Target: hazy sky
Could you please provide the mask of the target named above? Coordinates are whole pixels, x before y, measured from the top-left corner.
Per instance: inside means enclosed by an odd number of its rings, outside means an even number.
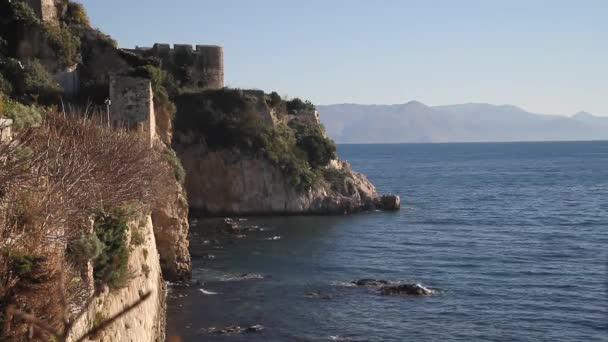
[[[257,88],[310,99],[319,104],[342,103],[403,103],[413,99],[432,105],[471,102],[518,105],[530,111],[557,114],[570,114],[582,110],[608,116],[608,0],[508,0],[383,1],[345,0],[219,0],[213,1],[191,0],[83,0],[93,24],[118,40],[121,47],[149,46],[156,42],[169,43],[216,44],[225,48],[226,82],[228,86]]]

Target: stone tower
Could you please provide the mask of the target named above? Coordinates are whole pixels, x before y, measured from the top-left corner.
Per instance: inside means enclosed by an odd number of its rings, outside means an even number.
[[[44,22],[56,22],[58,17],[58,12],[57,7],[56,0],[26,0],[26,1],[34,11],[38,17]]]
[[[150,80],[146,78],[112,75],[110,77],[110,98],[111,102],[110,111],[110,121],[113,126],[118,127],[124,127],[131,130],[146,132],[152,145],[156,136],[156,127],[152,88]]]
[[[196,47],[186,44],[174,44],[173,48],[168,44],[160,44],[156,43],[152,48],[137,48],[131,52],[147,56],[153,56],[159,58],[162,62],[163,69],[170,71],[188,69],[189,73],[186,78],[180,79],[178,74],[176,78],[181,82],[180,86],[207,89],[220,89],[224,87],[224,56],[223,47],[212,45],[196,45]]]

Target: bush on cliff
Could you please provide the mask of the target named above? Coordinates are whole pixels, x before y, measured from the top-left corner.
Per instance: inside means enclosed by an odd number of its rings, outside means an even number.
[[[294,129],[296,138],[297,146],[301,149],[306,152],[308,161],[313,169],[319,169],[329,164],[330,161],[337,158],[336,151],[336,147],[333,141],[326,137],[319,126],[315,126],[308,122],[293,120],[288,125]]]
[[[307,190],[319,179],[320,169],[335,157],[335,145],[323,135],[320,127],[315,127],[310,124],[297,122],[289,125],[283,123],[269,124],[260,117],[260,98],[251,96],[246,91],[225,88],[220,90],[211,90],[202,92],[181,94],[174,98],[179,107],[174,126],[177,132],[196,137],[192,143],[200,144],[213,151],[222,150],[234,150],[258,157],[266,158],[280,169],[298,190]],[[273,108],[280,109],[286,106],[277,93],[263,97],[265,102],[275,103]],[[300,100],[302,108],[310,108],[311,105]],[[277,114],[284,115],[285,111]]]
[[[47,104],[52,103],[57,101],[62,93],[62,90],[52,76],[39,61],[35,60],[24,62],[11,58],[0,60],[0,72],[6,80],[10,84],[11,96],[23,102],[28,103],[38,102]]]
[[[94,272],[94,279],[100,283],[106,284],[115,289],[123,287],[128,279],[129,267],[128,269],[129,248],[127,240],[129,214],[123,209],[114,209],[108,212],[100,212],[95,217],[94,231],[102,246],[100,254],[93,260]]]
[[[304,101],[299,98],[295,98],[293,99],[285,102],[286,104],[287,111],[289,114],[296,115],[303,111],[312,111],[316,110],[315,106],[309,101],[308,100]]]

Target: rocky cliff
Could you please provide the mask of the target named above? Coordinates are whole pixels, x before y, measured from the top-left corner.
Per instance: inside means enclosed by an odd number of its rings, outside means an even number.
[[[280,169],[264,158],[252,158],[228,151],[206,153],[202,149],[194,147],[179,151],[184,166],[188,173],[186,184],[188,190],[190,207],[194,210],[216,215],[221,214],[299,214],[303,213],[332,214],[352,213],[357,211],[373,209],[379,196],[373,184],[362,174],[352,171],[348,162],[336,161],[334,166],[329,166],[325,172],[335,174],[335,179],[325,179],[306,191],[299,191],[291,185]]]
[[[298,99],[284,101],[275,94],[265,94],[260,91],[225,90],[209,91],[176,98],[177,109],[175,149],[181,160],[187,175],[185,185],[192,210],[215,215],[314,214],[340,214],[377,209],[399,209],[399,196],[379,196],[374,185],[364,175],[354,171],[348,163],[337,158],[335,146],[328,138],[319,120],[319,115],[312,104]]]
[[[154,224],[154,232],[156,239],[157,248],[160,253],[160,263],[165,280],[176,281],[180,281],[189,280],[191,273],[191,261],[190,254],[188,249],[189,245],[188,236],[189,227],[188,218],[188,204],[185,192],[182,186],[176,181],[173,186],[167,188],[165,192],[164,201],[156,205],[152,211],[152,220]]]

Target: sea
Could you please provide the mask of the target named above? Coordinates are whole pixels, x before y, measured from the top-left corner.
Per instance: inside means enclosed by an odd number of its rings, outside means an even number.
[[[338,145],[339,155],[372,180],[381,193],[395,193],[401,195],[402,209],[397,212],[370,212],[347,216],[240,217],[240,225],[261,228],[238,237],[221,235],[222,219],[192,218],[193,282],[188,285],[170,285],[168,297],[167,334],[185,341],[608,341],[608,142],[540,142],[536,143],[498,143]],[[436,290],[432,296],[383,296],[377,288],[352,286],[351,281],[367,278],[421,284]],[[219,335],[212,328],[220,329],[235,325],[245,329],[259,324],[264,330]]]

